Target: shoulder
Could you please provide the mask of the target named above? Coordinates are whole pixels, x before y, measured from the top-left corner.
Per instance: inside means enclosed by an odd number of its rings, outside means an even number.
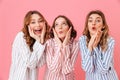
[[[51,38],[47,40],[45,44],[48,45],[52,45],[54,41],[54,40],[55,39]]]
[[[23,42],[24,40],[23,35],[24,37],[24,33],[21,31],[19,32],[18,32],[13,42],[13,44],[15,44],[18,43],[16,44]]]
[[[77,40],[75,40],[71,42],[71,44],[76,45],[78,45],[79,41]]]
[[[81,44],[86,43],[87,36],[83,35],[81,37],[80,35],[79,42],[79,43],[83,43]]]
[[[107,40],[108,44],[111,45],[109,44],[114,44],[115,42],[114,38],[110,36],[109,36]]]
[[[23,38],[24,34],[21,30],[20,32],[18,32],[15,38]]]
[[[86,40],[87,36],[83,35],[79,37],[79,40]]]

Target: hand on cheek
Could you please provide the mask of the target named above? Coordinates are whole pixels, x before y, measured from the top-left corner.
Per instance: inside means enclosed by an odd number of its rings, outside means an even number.
[[[33,32],[33,28],[32,30],[30,26],[28,26],[28,30],[31,37],[40,42],[40,36],[35,35],[34,30]]]

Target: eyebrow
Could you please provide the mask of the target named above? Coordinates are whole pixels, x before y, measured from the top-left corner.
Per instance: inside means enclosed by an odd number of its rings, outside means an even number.
[[[43,18],[38,18],[38,20],[43,20]],[[36,19],[32,19],[30,20],[34,20]]]
[[[89,19],[92,19],[92,17],[89,17]],[[98,17],[96,19],[100,18],[102,17]]]

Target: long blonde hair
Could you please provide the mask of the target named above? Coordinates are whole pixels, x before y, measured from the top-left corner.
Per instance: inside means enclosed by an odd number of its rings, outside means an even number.
[[[33,51],[33,46],[35,42],[35,39],[32,38],[29,33],[28,29],[28,25],[29,25],[31,20],[31,16],[34,14],[37,14],[42,17],[45,22],[46,26],[46,31],[44,39],[45,37],[45,42],[48,38],[49,40],[49,31],[50,27],[45,19],[41,13],[37,11],[30,11],[25,15],[24,20],[24,26],[22,30],[24,34],[24,39],[25,39],[27,44],[29,47],[30,51]]]
[[[90,34],[89,30],[88,29],[88,20],[90,15],[95,14],[99,14],[97,15],[101,16],[103,23],[104,29],[100,40],[99,44],[102,49],[102,51],[105,51],[107,47],[107,40],[109,36],[109,32],[108,34],[109,30],[105,17],[105,16],[102,11],[98,10],[93,11],[89,12],[87,16],[86,15],[85,27],[83,32],[84,33],[82,34],[87,36],[87,46],[89,42],[91,37]]]

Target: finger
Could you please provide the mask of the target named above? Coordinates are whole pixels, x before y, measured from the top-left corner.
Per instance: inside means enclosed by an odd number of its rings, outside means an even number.
[[[69,29],[69,32],[71,32],[72,28],[71,26]]]
[[[54,28],[53,27],[53,31],[55,38],[57,35],[57,34]]]
[[[46,27],[45,23],[44,23],[42,31],[41,36],[44,36],[46,31]]]
[[[70,37],[72,28],[71,26],[68,31],[66,36]]]
[[[101,37],[103,31],[99,30],[97,35],[100,37]]]
[[[45,33],[46,27],[46,23],[44,22],[43,29]]]
[[[31,32],[30,26],[28,26],[28,31]]]
[[[32,31],[31,30],[30,26],[28,26],[28,28],[30,36],[31,36]]]

